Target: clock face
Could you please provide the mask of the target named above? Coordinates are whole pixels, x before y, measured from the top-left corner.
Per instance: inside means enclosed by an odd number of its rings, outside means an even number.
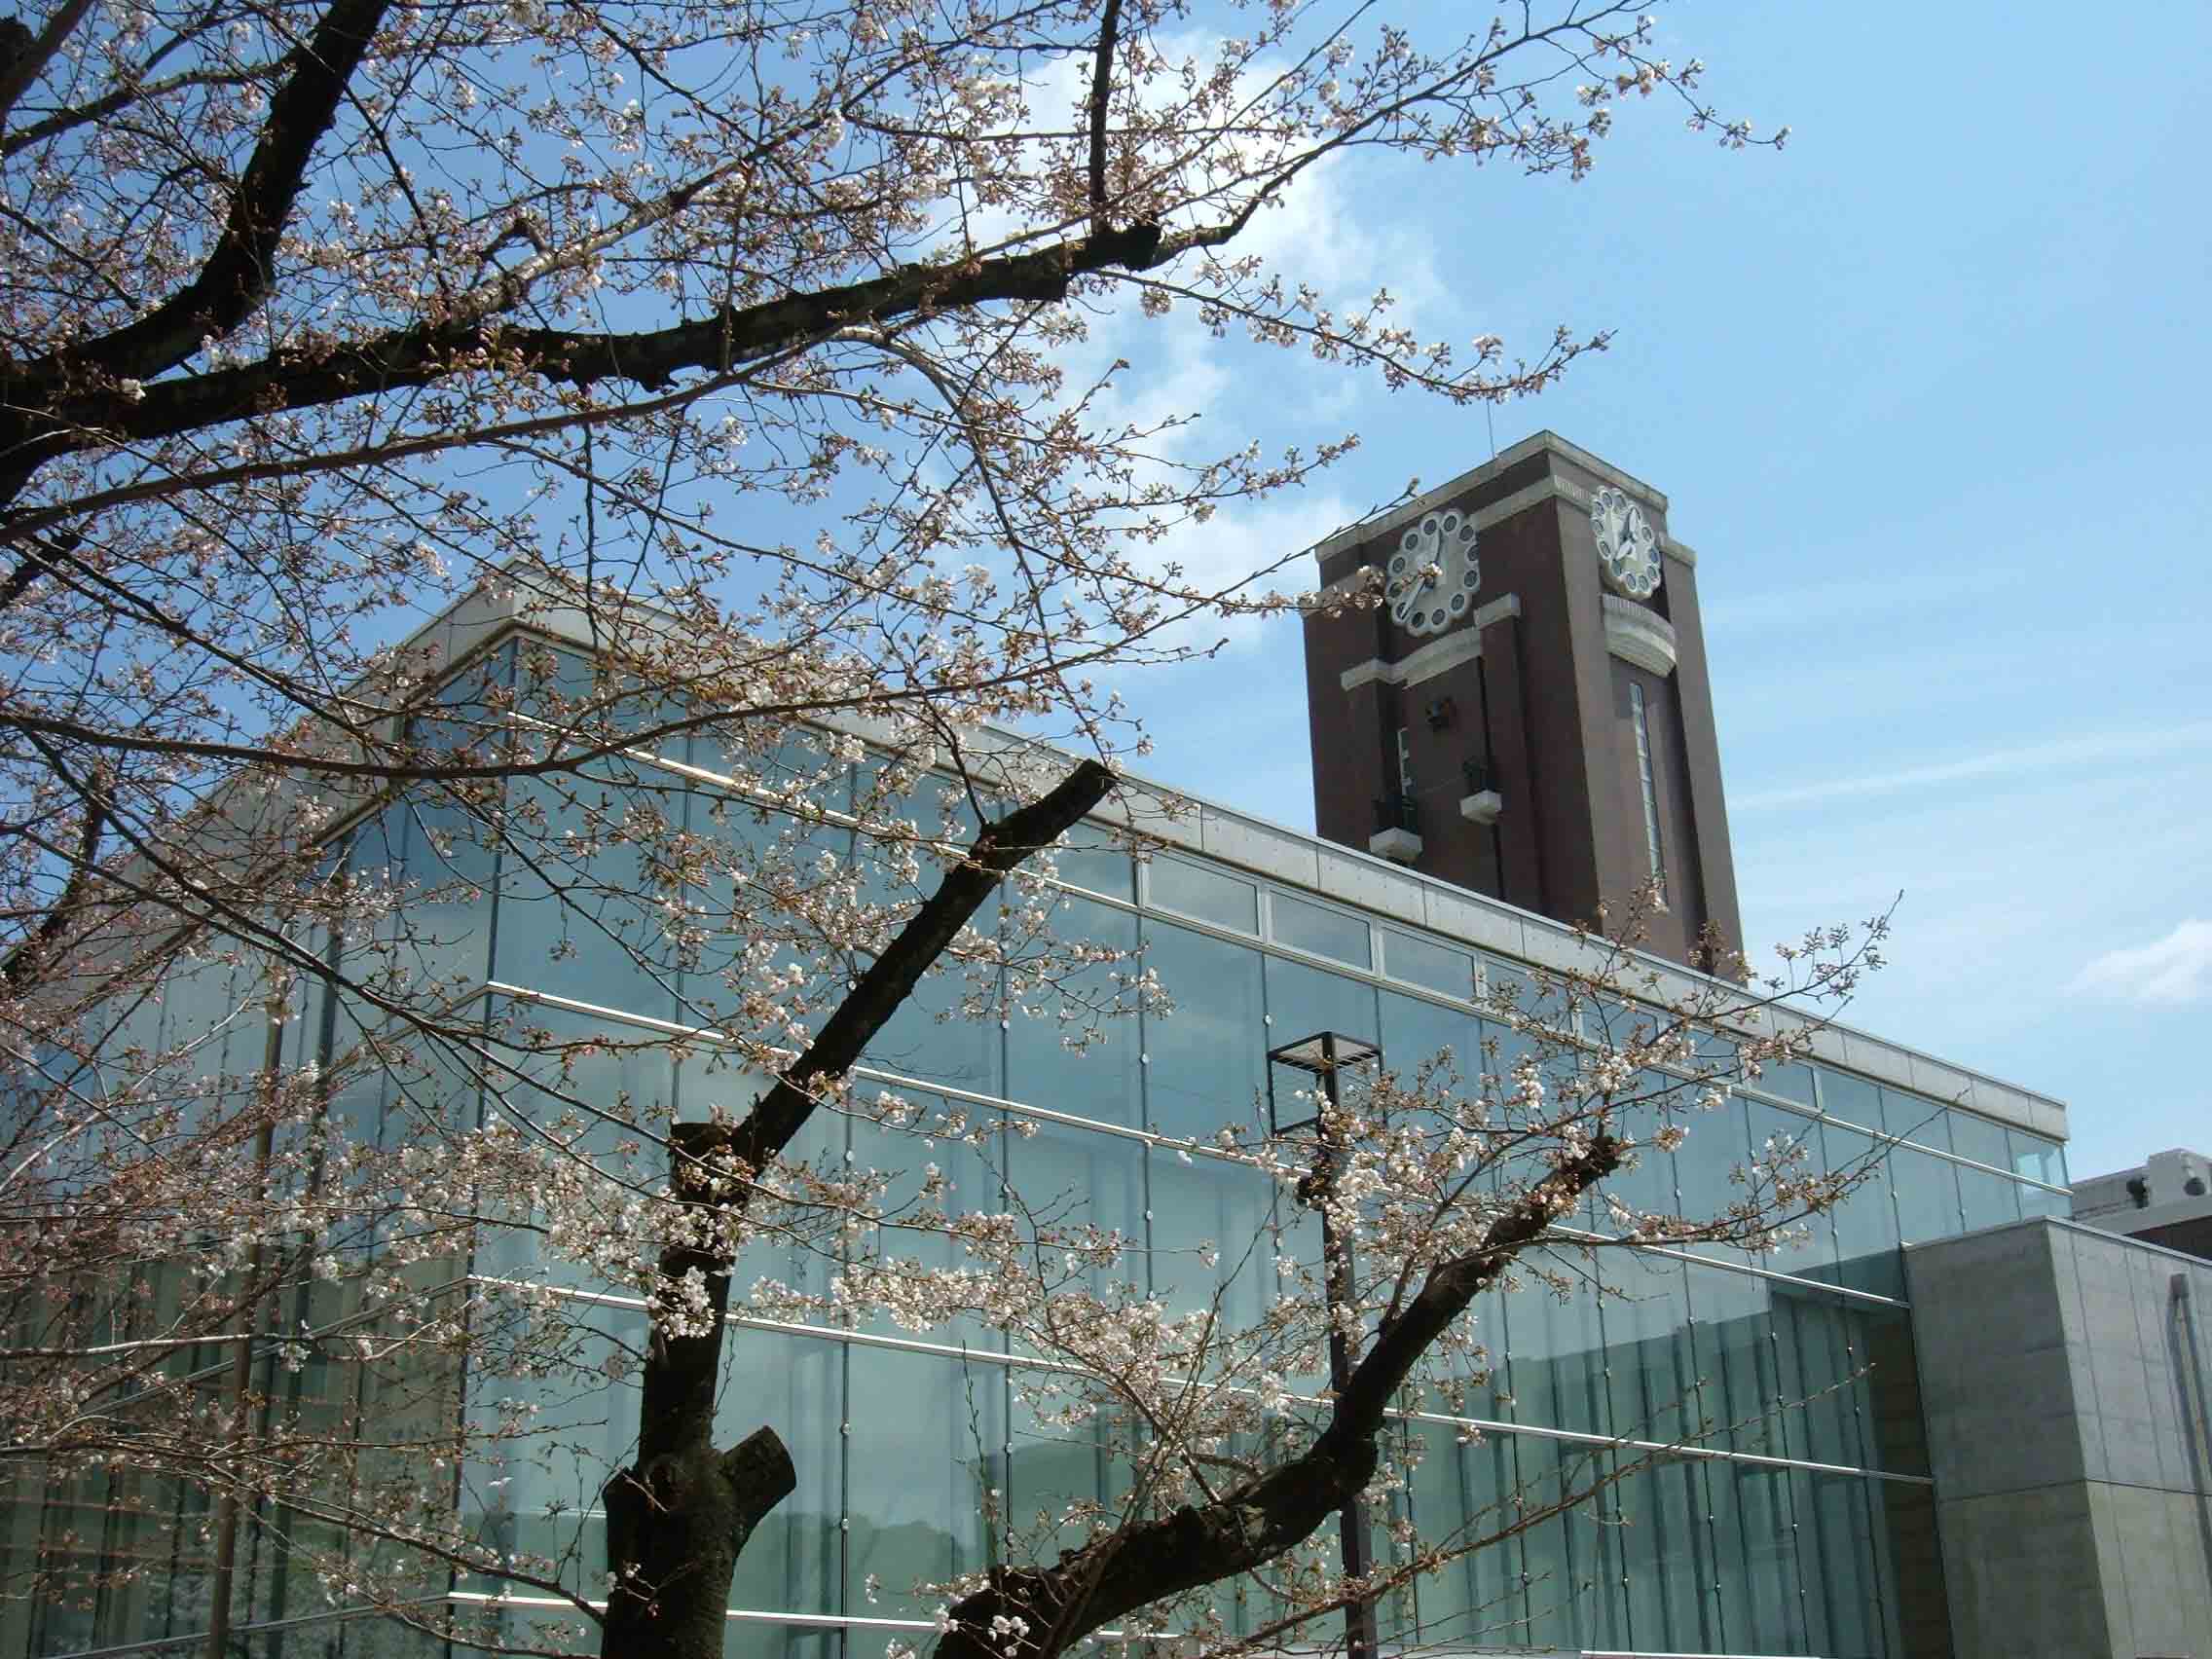
[[[1476,531],[1471,519],[1458,510],[1430,513],[1401,535],[1399,545],[1387,561],[1385,601],[1395,621],[1415,635],[1434,634],[1469,613],[1480,580]]]
[[[1661,584],[1661,567],[1656,535],[1639,506],[1617,489],[1606,487],[1596,492],[1591,512],[1602,574],[1606,585],[1618,593],[1636,600],[1648,600]]]

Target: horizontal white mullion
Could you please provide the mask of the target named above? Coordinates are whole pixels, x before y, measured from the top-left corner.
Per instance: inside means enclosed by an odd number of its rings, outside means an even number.
[[[918,1079],[864,1063],[853,1066],[852,1075],[921,1092],[933,1093],[989,1110],[1122,1138],[1164,1150],[1197,1154],[1220,1161],[1250,1167],[1261,1167],[1251,1157],[1192,1138],[1164,1135],[1150,1129],[1105,1122],[925,1079]],[[704,1043],[719,1044],[727,1041],[710,1028],[692,1027],[495,980],[485,990]],[[1657,1244],[1635,1244],[1628,1247],[1697,1265],[1802,1286],[1816,1292],[1900,1309],[1908,1304],[1879,1294]],[[1623,1240],[1562,1227],[1556,1230],[1587,1243],[1620,1244]]]
[[[1708,1460],[1721,1460],[1881,1479],[1908,1484],[1933,1485],[1932,1478],[1869,1468],[1745,1453],[1692,1442],[1664,1442],[1416,1410],[1388,1408],[1384,1415],[1393,1420],[1424,1422],[1486,1433],[1525,1435],[1604,1449],[1666,1454]],[[1096,1376],[1075,1363],[998,1349],[981,1348],[725,1312],[724,1323],[768,1333],[1078,1377]],[[478,1274],[471,1281],[540,1294],[549,1290],[563,1298],[644,1312],[644,1299],[611,1294],[535,1285]],[[1247,1396],[1258,1392],[1242,1385],[1209,1382],[1198,1378],[1171,1378],[1177,1385]],[[1328,1404],[1318,1396],[1290,1396],[1298,1404],[1310,1407]]]

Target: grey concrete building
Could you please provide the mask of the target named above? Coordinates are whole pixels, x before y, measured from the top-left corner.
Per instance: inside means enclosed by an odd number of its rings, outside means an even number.
[[[2173,1149],[2152,1155],[2142,1166],[2077,1181],[2073,1196],[2073,1219],[2107,1232],[2122,1234],[2212,1261],[2212,1160],[2201,1153]]]
[[[2212,1336],[2204,1315],[2212,1294],[2212,1266],[2174,1251],[2067,1222],[2040,1218],[1908,1247],[1904,1258],[1957,1659],[2197,1659],[2212,1652]]]

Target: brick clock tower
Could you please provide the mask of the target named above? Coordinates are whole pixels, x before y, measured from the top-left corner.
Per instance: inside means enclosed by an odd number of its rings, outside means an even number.
[[[1691,550],[1667,535],[1665,496],[1552,433],[1542,432],[1385,516],[1342,532],[1316,548],[1322,584],[1346,587],[1378,567],[1386,595],[1380,608],[1307,618],[1305,643],[1318,833],[1565,922],[1592,920],[1601,897],[1618,913],[1640,886],[1657,881],[1663,907],[1649,917],[1644,947],[1686,962],[1708,923],[1734,948],[1741,930]]]

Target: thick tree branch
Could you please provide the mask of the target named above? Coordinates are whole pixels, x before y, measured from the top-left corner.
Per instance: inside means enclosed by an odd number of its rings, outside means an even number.
[[[727,1139],[726,1150],[747,1167],[756,1169],[790,1143],[814,1108],[811,1083],[844,1074],[1005,876],[1036,851],[1050,845],[1106,795],[1114,775],[1098,761],[1085,761],[1048,794],[986,827],[967,853],[836,1009],[808,1049]]]
[[[1107,122],[1111,92],[1113,61],[1117,44],[1122,0],[1107,0],[1101,15],[1098,45],[1095,50],[1088,115],[1089,129],[1088,187],[1093,235],[1104,232],[1109,221],[1107,176]]]
[[[0,24],[7,38],[0,46],[5,64],[0,66],[0,128],[4,128],[17,103],[92,8],[92,0],[67,0],[35,37],[19,19],[10,18]]]
[[[954,1627],[938,1642],[933,1659],[1051,1659],[1091,1632],[1149,1603],[1259,1567],[1302,1542],[1366,1487],[1378,1464],[1378,1440],[1389,1404],[1426,1350],[1468,1307],[1590,1189],[1617,1168],[1625,1149],[1609,1135],[1601,1135],[1492,1224],[1480,1248],[1437,1266],[1400,1314],[1383,1322],[1332,1407],[1327,1423],[1305,1451],[1209,1502],[1130,1527],[1064,1556],[1052,1567],[994,1569],[988,1587],[953,1607]],[[1020,1619],[1025,1631],[1014,1647],[993,1620]]]
[[[0,962],[0,983],[11,993],[20,993],[36,981],[54,947],[84,911],[93,890],[98,870],[99,849],[109,822],[108,809],[92,790],[66,772],[56,756],[50,760],[56,772],[77,791],[84,807],[76,849],[70,861],[70,873],[61,893],[32,932]]]
[[[497,369],[580,386],[612,380],[658,389],[683,371],[725,372],[851,326],[1001,301],[1057,301],[1079,276],[1113,267],[1147,270],[1163,256],[1161,227],[1143,224],[1040,249],[964,265],[904,265],[882,276],[767,302],[659,329],[617,335],[506,326],[483,320],[399,331],[350,346],[315,352],[284,351],[251,363],[146,386],[134,400],[110,392],[68,395],[51,368],[27,368],[6,391],[18,407],[50,416],[39,458],[108,444],[116,437],[155,440],[285,408],[303,408],[429,384],[467,372]]]
[[[296,56],[291,77],[271,100],[261,138],[233,196],[224,227],[193,281],[138,320],[29,369],[33,385],[44,374],[68,374],[79,364],[91,364],[115,377],[150,377],[169,369],[198,350],[205,334],[226,335],[257,311],[273,286],[273,260],[315,147],[329,129],[346,88],[365,55],[388,8],[388,0],[333,0],[309,41]]]

